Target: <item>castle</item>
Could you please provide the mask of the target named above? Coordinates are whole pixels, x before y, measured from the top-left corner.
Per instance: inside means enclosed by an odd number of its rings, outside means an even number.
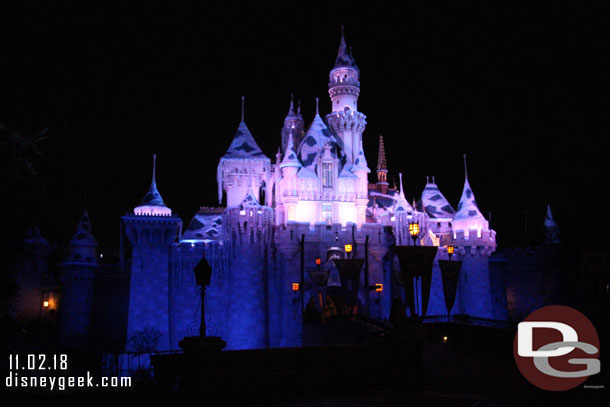
[[[405,195],[401,173],[399,187],[389,185],[383,138],[379,136],[379,148],[376,166],[376,182],[369,183],[370,168],[361,145],[367,117],[357,109],[360,92],[359,70],[342,34],[335,64],[330,71],[328,87],[333,110],[322,119],[318,110],[307,129],[299,108],[291,101],[281,132],[280,146],[272,160],[262,152],[245,122],[243,99],[241,121],[225,154],[219,160],[217,175],[219,204],[226,200],[226,207],[200,209],[186,226],[163,200],[155,180],[156,156],[150,188],[133,212],[122,217],[122,228],[131,248],[131,258],[122,271],[101,275],[96,242],[87,213],[82,217],[61,269],[62,292],[59,327],[62,340],[68,345],[83,343],[93,334],[105,335],[103,325],[112,319],[114,336],[121,337],[126,351],[141,351],[138,338],[152,341],[149,350],[176,350],[182,337],[198,334],[201,298],[193,270],[204,256],[212,268],[212,280],[205,294],[206,334],[223,337],[229,349],[302,346],[303,340],[303,314],[306,307],[325,313],[341,313],[341,300],[332,288],[341,284],[333,259],[351,257],[365,259],[364,272],[360,274],[357,314],[388,321],[393,298],[402,298],[402,287],[396,272],[400,269],[392,247],[412,244],[439,247],[433,268],[427,315],[447,315],[438,260],[449,259],[448,247],[454,248],[453,259],[462,262],[452,314],[501,321],[508,320],[506,289],[489,258],[496,248],[496,235],[479,209],[466,172],[461,199],[456,210],[442,194],[434,178],[428,179],[420,198],[409,203]],[[58,309],[52,289],[44,299],[46,308]],[[328,281],[320,282],[315,270],[328,270]],[[414,241],[409,231],[410,224],[419,224],[419,232]],[[346,245],[351,245],[352,253],[346,253]],[[91,317],[96,313],[110,317]]]

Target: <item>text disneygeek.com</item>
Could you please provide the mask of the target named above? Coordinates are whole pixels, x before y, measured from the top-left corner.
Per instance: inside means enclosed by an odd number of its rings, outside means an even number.
[[[84,375],[76,376],[70,376],[66,375],[68,368],[68,356],[64,354],[58,355],[30,354],[26,355],[13,354],[9,356],[9,373],[4,382],[6,388],[37,389],[59,390],[60,391],[71,388],[126,388],[131,387],[131,377],[109,377],[103,376],[99,378],[94,378],[88,370]]]

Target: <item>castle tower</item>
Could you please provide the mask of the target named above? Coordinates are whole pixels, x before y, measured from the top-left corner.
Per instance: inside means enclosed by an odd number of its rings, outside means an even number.
[[[218,197],[221,204],[224,189],[227,195],[227,207],[239,206],[243,198],[251,188],[258,202],[261,198],[261,192],[264,191],[264,204],[270,205],[272,193],[270,189],[271,165],[270,159],[264,155],[262,151],[255,141],[245,122],[244,113],[244,97],[242,97],[242,112],[240,124],[230,146],[225,154],[220,160],[217,169]]]
[[[49,290],[45,280],[54,280],[49,272],[48,259],[54,248],[42,235],[37,226],[29,229],[22,243],[21,248],[23,255],[18,257],[19,265],[14,279],[17,286],[19,295],[14,298],[13,305],[16,319],[23,325],[35,324],[39,321],[52,322],[56,320],[57,306],[57,296],[55,290]]]
[[[453,235],[453,244],[460,257],[462,264],[458,285],[456,304],[460,305],[454,311],[475,317],[488,318],[494,318],[489,262],[489,257],[496,247],[495,231],[489,229],[489,225],[476,204],[475,198],[469,183],[466,164],[466,155],[464,155],[465,175],[465,181],[462,196],[452,223]]]
[[[88,349],[90,338],[91,315],[93,296],[93,288],[96,270],[98,266],[97,252],[98,244],[91,232],[91,223],[86,209],[79,221],[75,235],[69,243],[66,257],[60,264],[60,275],[59,279],[62,284],[63,292],[59,318],[60,334],[60,342],[63,347],[74,349]]]
[[[342,139],[344,152],[351,163],[355,161],[366,124],[366,116],[358,111],[357,103],[360,90],[359,70],[351,53],[347,48],[342,27],[342,33],[337,57],[334,66],[329,75],[329,94],[332,104],[332,112],[326,116],[327,123],[338,137]]]
[[[377,179],[376,188],[380,193],[387,194],[388,189],[389,185],[387,181],[387,172],[388,174],[385,152],[383,137],[384,136],[380,135],[379,140],[379,145],[377,165]]]
[[[359,151],[354,162],[354,165],[351,170],[353,174],[357,176],[358,180],[356,188],[356,198],[355,202],[357,219],[356,223],[360,226],[364,223],[366,223],[366,209],[369,201],[368,194],[368,174],[370,170],[363,151],[362,144],[362,140],[360,140]]]
[[[288,141],[291,135],[293,140],[293,146],[298,145],[304,136],[305,133],[304,128],[304,121],[300,113],[300,105],[297,114],[295,111],[293,101],[293,96],[291,95],[290,107],[287,115],[284,120],[284,125],[282,129],[281,148],[281,153],[286,153]]]
[[[268,305],[269,251],[272,236],[273,222],[273,209],[267,206],[260,205],[251,189],[245,195],[239,205],[228,207],[223,214],[223,240],[230,248],[228,252],[230,265],[227,277],[229,289],[227,293],[229,305],[227,335],[224,339],[227,343],[227,349],[241,349],[264,348],[268,347],[269,341]]]
[[[182,220],[173,214],[170,208],[166,206],[157,188],[155,179],[156,155],[153,155],[153,172],[151,185],[141,204],[134,209],[133,213],[122,217],[126,234],[133,247],[126,348],[127,351],[161,350],[170,350],[169,305],[168,279],[170,246],[174,243],[182,224]]]
[[[296,220],[296,209],[298,198],[298,187],[297,172],[302,166],[294,149],[293,137],[290,133],[283,160],[279,166],[281,170],[282,178],[279,185],[279,192],[281,196],[281,200],[282,204],[278,205],[277,209],[279,217],[277,223],[284,223]]]

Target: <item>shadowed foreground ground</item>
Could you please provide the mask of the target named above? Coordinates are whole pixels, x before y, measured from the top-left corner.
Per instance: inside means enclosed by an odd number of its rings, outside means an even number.
[[[154,386],[139,386],[134,389],[114,392],[90,392],[78,394],[54,394],[55,402],[86,401],[88,405],[106,405],[110,402],[119,404],[140,405],[150,405],[151,401],[165,399],[173,405],[189,404],[208,405],[287,406],[334,406],[482,406],[577,405],[590,406],[607,405],[610,385],[605,359],[601,361],[602,373],[588,379],[584,385],[570,391],[557,393],[540,390],[533,386],[522,377],[515,364],[512,353],[513,333],[482,328],[441,324],[426,326],[425,335],[426,341],[422,352],[423,371],[415,378],[392,380],[393,377],[403,377],[402,364],[411,362],[403,360],[388,366],[389,372],[375,371],[384,367],[367,370],[363,381],[362,372],[358,373],[359,377],[353,377],[356,373],[354,369],[339,369],[338,378],[321,382],[309,373],[301,376],[293,374],[299,363],[291,359],[282,364],[280,371],[266,372],[264,367],[241,379],[233,382],[234,388],[223,388],[221,383],[214,397],[207,396],[207,391],[211,383],[201,380],[202,394],[192,395],[159,393]],[[22,402],[29,398],[48,398],[48,394],[33,395],[21,391],[10,393]],[[248,392],[235,396],[247,385],[256,382],[257,394],[250,397]],[[287,378],[280,387],[271,374]],[[604,385],[603,389],[584,388],[590,386]],[[366,348],[354,348],[356,352],[367,352]],[[447,336],[447,344],[441,341],[442,336]],[[272,353],[258,353],[264,358]],[[373,380],[381,376],[384,380]]]

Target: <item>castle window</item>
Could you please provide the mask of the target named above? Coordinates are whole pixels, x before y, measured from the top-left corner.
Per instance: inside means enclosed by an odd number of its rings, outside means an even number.
[[[326,188],[333,188],[333,184],[332,163],[322,163],[322,175],[323,187]]]
[[[322,221],[323,221],[329,224],[332,223],[332,204],[322,204]]]

